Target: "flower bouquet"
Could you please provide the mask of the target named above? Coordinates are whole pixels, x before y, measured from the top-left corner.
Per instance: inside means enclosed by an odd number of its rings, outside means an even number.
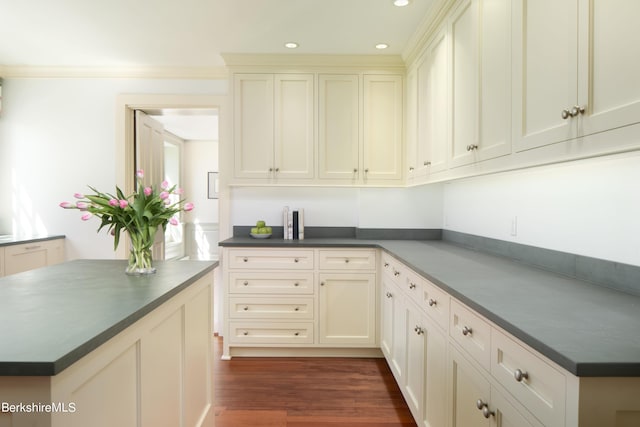
[[[194,208],[192,203],[187,203],[183,200],[178,200],[183,191],[174,185],[170,187],[167,181],[161,183],[159,192],[151,186],[144,187],[141,181],[145,174],[141,169],[136,172],[137,182],[137,191],[126,197],[117,185],[115,195],[101,192],[90,186],[89,187],[95,194],[88,195],[77,193],[73,196],[79,201],[75,202],[61,202],[60,207],[67,209],[77,209],[83,212],[81,219],[86,221],[95,216],[102,220],[97,232],[107,227],[110,234],[114,236],[114,250],[118,248],[121,232],[126,231],[131,239],[131,249],[126,273],[134,275],[149,274],[154,273],[155,269],[152,264],[152,248],[159,225],[166,231],[167,223],[178,225],[177,214],[181,211],[190,211]]]

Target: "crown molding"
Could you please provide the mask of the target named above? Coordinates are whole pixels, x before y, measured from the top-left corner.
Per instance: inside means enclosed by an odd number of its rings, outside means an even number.
[[[402,57],[407,69],[415,62],[422,53],[429,40],[440,27],[454,4],[456,0],[437,0],[424,16],[420,24],[412,36],[403,50]]]
[[[225,66],[215,67],[70,67],[48,66],[20,66],[0,65],[0,76],[7,78],[133,78],[156,79],[203,79],[224,80],[228,79],[229,72]]]
[[[318,54],[255,54],[233,53],[223,53],[221,55],[226,65],[231,68],[248,68],[255,67],[266,68],[273,67],[281,69],[286,68],[302,68],[306,69],[313,68],[317,69],[332,68],[373,69],[378,68],[400,70],[404,70],[405,65],[401,55],[340,55]]]

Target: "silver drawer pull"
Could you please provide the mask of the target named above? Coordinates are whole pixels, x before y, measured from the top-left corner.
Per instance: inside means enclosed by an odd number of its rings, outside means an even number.
[[[41,245],[36,245],[32,246],[27,246],[26,245],[25,250],[32,250],[37,249],[41,247]]]
[[[345,263],[349,263],[349,259],[345,259]]]
[[[245,257],[243,258],[243,262],[246,262],[244,263],[248,262],[248,258],[246,257]]]
[[[249,282],[248,281],[244,281],[243,284],[244,286],[248,286]]]
[[[294,335],[295,336],[299,336],[300,333],[299,332],[295,332]]]
[[[294,284],[294,287],[298,287],[299,285],[298,281],[297,283],[296,281]]]
[[[472,335],[472,328],[468,327],[469,326],[464,326],[462,329],[462,333],[464,336],[471,335]]]
[[[245,336],[247,336],[249,334],[248,331],[244,331],[243,334]]]
[[[428,305],[431,307],[432,307],[436,305],[437,305],[437,301],[433,299],[429,299],[428,301]]]
[[[521,382],[529,378],[529,376],[527,372],[524,372],[520,369],[516,369],[514,372],[514,377],[517,382]]]
[[[246,305],[243,309],[244,311],[248,311],[249,309],[248,305],[247,307]]]
[[[297,259],[296,257],[294,260],[295,263],[298,263],[299,261],[298,257]]]
[[[299,311],[299,307],[295,307],[294,310],[294,311],[298,312],[296,311]]]

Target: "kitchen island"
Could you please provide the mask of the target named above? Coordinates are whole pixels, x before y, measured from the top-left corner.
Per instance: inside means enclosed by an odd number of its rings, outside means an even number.
[[[156,262],[157,273],[147,276],[129,276],[124,273],[126,260],[77,260],[10,276],[0,279],[0,406],[0,425],[48,427],[97,426],[203,426],[212,424],[211,353],[211,295],[215,262],[189,261]]]

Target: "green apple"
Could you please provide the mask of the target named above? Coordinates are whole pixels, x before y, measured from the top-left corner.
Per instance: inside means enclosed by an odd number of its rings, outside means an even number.
[[[272,234],[272,227],[268,226],[267,226],[265,227],[264,227],[266,231],[266,234]]]
[[[266,226],[266,222],[262,220],[258,220],[260,221],[257,221],[256,226],[258,228],[262,228]]]
[[[258,227],[255,227],[251,228],[251,234],[259,234],[259,229]]]
[[[258,229],[258,234],[269,234],[269,232],[268,232],[266,227],[261,227],[259,228]]]

